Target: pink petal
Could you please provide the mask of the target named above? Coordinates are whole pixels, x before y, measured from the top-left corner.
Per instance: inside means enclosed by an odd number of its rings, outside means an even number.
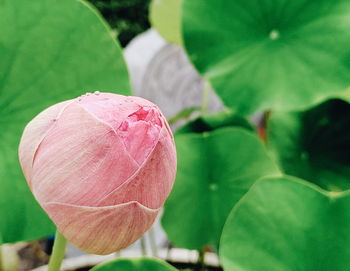
[[[45,136],[54,125],[58,118],[60,114],[72,101],[72,100],[56,104],[48,108],[42,112],[37,116],[32,121],[28,123],[24,130],[19,147],[19,157],[20,163],[22,167],[23,172],[30,187],[31,185],[31,180],[33,160],[38,146]]]
[[[136,172],[131,178],[102,200],[97,204],[100,206],[114,205],[131,201],[136,201],[149,208],[160,208],[163,204],[171,189],[175,178],[176,170],[176,152],[173,140],[165,126],[163,126],[159,140],[154,150],[143,164],[139,171]]]
[[[95,206],[100,200],[113,191],[134,174],[139,167],[127,152],[121,139],[110,126],[97,119],[88,112],[77,103],[72,103],[65,110],[54,127],[50,130],[42,141],[37,151],[33,166],[32,182],[33,192],[39,202],[43,203],[52,202],[63,202],[68,204],[72,204],[88,206]]]
[[[127,117],[144,106],[154,106],[153,104],[144,99],[136,97],[128,97],[120,95],[108,93],[100,93],[98,96],[94,95],[84,96],[77,100],[78,103],[89,112],[102,121],[108,124],[116,130]]]
[[[160,209],[149,209],[136,202],[128,202],[130,203],[115,206],[103,207],[82,207],[56,203],[51,203],[43,205],[43,207],[57,226],[59,231],[69,240],[78,247],[89,253],[98,254],[108,254],[127,247],[133,243],[151,227]]]
[[[161,117],[162,117],[157,109],[150,107],[141,107],[135,112],[134,112],[127,117],[118,128],[117,132],[123,140],[126,149],[139,165],[143,163],[158,142],[159,138],[160,131],[162,127],[162,122]]]

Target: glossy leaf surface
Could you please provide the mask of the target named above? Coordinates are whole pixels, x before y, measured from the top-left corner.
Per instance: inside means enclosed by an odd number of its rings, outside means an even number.
[[[270,109],[286,110],[306,107],[319,101],[332,94],[342,91],[350,84],[350,49],[348,45],[350,38],[350,2],[346,0],[327,1],[299,0],[290,1],[280,0],[271,1],[267,0],[234,0],[230,1],[222,0],[191,0],[183,2],[182,15],[182,28],[185,47],[191,60],[202,75],[208,79],[225,104],[235,109],[241,114],[248,114],[259,110]]]
[[[346,271],[350,270],[348,262],[350,255],[350,235],[349,231],[350,223],[350,196],[349,192],[335,193],[328,193],[305,181],[289,177],[282,177],[278,178],[266,178],[257,182],[241,201],[237,205],[230,215],[225,225],[220,244],[220,258],[225,271],[279,271],[283,270],[294,271]]]

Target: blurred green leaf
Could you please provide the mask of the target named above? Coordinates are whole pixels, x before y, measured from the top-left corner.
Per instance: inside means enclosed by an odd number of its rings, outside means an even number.
[[[244,128],[251,131],[254,131],[254,128],[250,122],[245,118],[238,115],[231,110],[226,110],[221,112],[213,114],[209,114],[201,116],[191,121],[176,131],[177,134],[186,133],[200,133],[208,131],[212,131],[216,129],[228,126],[232,126]]]
[[[274,1],[262,0],[230,0],[192,0],[183,2],[182,15],[183,33],[185,46],[191,60],[202,75],[208,80],[227,106],[231,107],[241,114],[247,114],[265,109],[287,110],[307,107],[333,94],[343,90],[350,85],[350,49],[349,45],[350,35],[350,2],[346,0],[337,0],[333,1],[325,0],[296,0],[292,1],[278,0]]]
[[[350,193],[328,193],[309,183],[294,178],[282,177],[280,178],[266,178],[256,183],[230,214],[224,227],[220,244],[220,259],[226,271],[249,271],[253,270],[266,271],[349,271],[350,245],[350,216],[348,210],[350,210]]]
[[[133,259],[118,259],[101,264],[91,269],[91,271],[174,271],[178,270],[167,263],[154,258],[135,258]]]
[[[263,145],[256,135],[242,128],[224,127],[209,132],[197,133],[181,133],[175,135],[178,159],[178,170],[174,187],[165,205],[162,221],[163,226],[171,242],[180,247],[191,249],[198,249],[208,244],[218,246],[222,228],[229,212],[236,203],[248,190],[255,181],[262,176],[279,174],[278,170],[267,154]]]
[[[0,2],[0,70],[0,174],[0,230],[4,243],[37,238],[53,233],[54,227],[46,215],[37,204],[29,190],[21,172],[17,156],[17,149],[21,134],[25,124],[46,107],[63,100],[74,98],[88,91],[105,91],[129,94],[130,90],[128,75],[120,47],[111,37],[109,28],[96,12],[83,2],[72,0],[38,0],[32,1],[6,0]]]
[[[171,43],[173,43],[182,46],[181,21],[181,10],[182,0],[152,0],[150,7],[150,20],[153,28],[155,28],[164,39]]]
[[[332,99],[321,104],[304,112],[293,112],[289,113],[277,112],[273,112],[268,123],[268,145],[283,171],[287,174],[299,177],[315,183],[325,189],[335,191],[350,189],[350,158],[349,154],[350,148],[350,103],[337,99]]]

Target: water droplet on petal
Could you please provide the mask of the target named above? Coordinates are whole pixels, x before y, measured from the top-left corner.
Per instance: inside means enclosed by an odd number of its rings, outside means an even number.
[[[100,91],[95,91],[94,94],[98,96],[99,94],[100,96]]]
[[[129,103],[134,101],[133,100],[133,99],[129,97],[127,97],[124,101]]]

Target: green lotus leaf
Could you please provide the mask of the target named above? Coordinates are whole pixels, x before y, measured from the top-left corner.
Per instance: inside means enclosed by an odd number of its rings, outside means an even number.
[[[349,213],[350,207],[350,192],[327,192],[310,183],[292,177],[281,177],[279,178],[266,178],[257,182],[231,212],[224,227],[220,244],[220,259],[226,271],[311,271],[315,270],[322,271],[349,271],[350,267],[348,263],[350,256],[350,217]]]
[[[193,0],[182,3],[182,28],[185,47],[191,60],[198,70],[211,84],[226,105],[235,109],[241,114],[247,114],[266,109],[288,110],[305,108],[343,90],[350,85],[350,49],[349,45],[350,35],[350,2],[346,0],[337,0],[333,1],[325,0],[295,0],[291,1],[279,0],[230,0]]]
[[[152,0],[150,7],[150,20],[152,25],[159,33],[164,39],[171,43],[176,44],[182,46],[181,21],[181,10],[182,0]]]
[[[115,270],[122,271],[174,271],[178,270],[167,263],[154,258],[135,258],[133,259],[118,259],[101,264],[91,269],[91,271],[117,271]]]
[[[344,100],[336,99],[332,99],[303,112],[291,112],[287,113],[279,112],[273,112],[268,123],[268,144],[270,149],[280,166],[286,174],[296,176],[312,182],[330,191],[338,191],[350,189],[350,159],[349,155],[350,145],[350,104]]]
[[[128,75],[120,47],[112,37],[106,24],[94,9],[83,2],[72,0],[38,0],[32,1],[8,0],[0,1],[0,111],[1,115],[0,128],[0,232],[4,243],[38,238],[54,232],[54,228],[51,222],[33,198],[21,173],[17,155],[18,144],[24,127],[34,116],[47,107],[58,102],[76,97],[88,91],[105,91],[129,94],[130,90]]]
[[[203,115],[189,122],[185,125],[176,131],[176,134],[189,133],[200,133],[208,131],[212,131],[219,128],[230,126],[240,127],[252,131],[256,130],[249,121],[245,118],[238,115],[230,109],[218,113]]]
[[[248,190],[255,181],[262,176],[279,174],[278,170],[267,154],[263,145],[256,135],[245,129],[231,126],[215,129],[201,133],[181,133],[175,135],[178,159],[178,166],[177,175],[173,190],[166,202],[162,219],[162,224],[171,242],[180,247],[191,249],[198,249],[206,245],[212,245],[215,249],[218,245],[223,225],[231,209]]]

